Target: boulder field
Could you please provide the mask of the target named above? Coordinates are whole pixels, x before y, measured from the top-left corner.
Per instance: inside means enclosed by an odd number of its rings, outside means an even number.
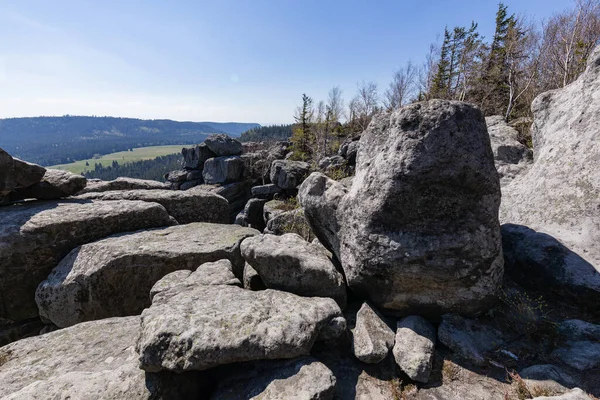
[[[448,400],[594,399],[600,397],[600,335],[598,250],[598,171],[594,163],[600,156],[600,47],[579,79],[563,89],[541,95],[534,101],[533,151],[519,141],[518,133],[499,117],[484,117],[478,108],[463,102],[436,100],[416,103],[377,115],[362,134],[342,140],[338,153],[312,164],[289,160],[289,142],[243,144],[227,135],[213,135],[197,146],[183,149],[182,169],[166,174],[167,183],[124,178],[104,183],[30,164],[0,152],[0,400],[33,399],[270,399],[301,400],[382,399]],[[338,181],[329,177],[353,174]]]

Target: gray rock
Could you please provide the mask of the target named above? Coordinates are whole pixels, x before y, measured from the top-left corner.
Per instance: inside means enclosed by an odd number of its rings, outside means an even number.
[[[169,386],[160,385],[161,375],[146,374],[138,368],[135,342],[140,330],[140,318],[136,317],[115,318],[85,323],[32,338],[22,340],[0,348],[0,398],[8,400],[34,399],[65,399],[118,400],[122,399],[143,400],[162,398],[198,398],[201,388],[198,384],[201,380],[198,375],[169,376],[171,382]]]
[[[531,400],[592,400],[592,398],[587,395],[584,391],[578,388],[576,388],[564,394],[557,396],[546,396],[536,397]]]
[[[274,195],[282,192],[281,188],[274,184],[267,184],[264,185],[252,187],[252,196],[263,199],[272,199]]]
[[[285,212],[285,202],[280,200],[271,200],[264,204],[263,211],[263,216],[265,223],[272,219],[276,216]]]
[[[44,329],[46,325],[38,318],[34,318],[23,321],[15,322],[0,318],[0,347],[4,346],[10,343],[24,338],[38,335],[42,329]]]
[[[385,359],[394,345],[394,333],[378,313],[365,302],[361,307],[356,316],[356,324],[353,333],[353,352],[357,359],[363,362],[371,364],[378,363]]]
[[[230,260],[241,278],[244,264],[239,248],[243,239],[258,234],[255,230],[234,225],[223,225],[203,223],[188,224],[115,236],[84,245],[75,249],[63,259],[36,291],[36,301],[41,315],[61,328],[85,321],[138,314],[150,304],[149,294],[154,284],[167,274],[180,269],[194,270],[203,263],[197,272],[203,274],[205,263],[225,259]]]
[[[346,304],[346,290],[343,277],[336,269],[332,262],[320,249],[308,242],[298,235],[293,233],[280,236],[267,234],[245,239],[240,246],[242,256],[258,273],[267,288],[282,290],[308,297],[331,297],[343,308]]]
[[[168,213],[176,219],[178,223],[185,224],[195,222],[227,223],[229,220],[229,204],[226,199],[211,192],[198,190],[194,191],[146,190],[121,190],[119,191],[97,192],[84,194],[76,197],[79,199],[112,201],[119,200],[137,200],[158,203],[165,207]]]
[[[324,171],[328,171],[337,168],[343,168],[346,164],[346,160],[341,156],[333,156],[329,157],[326,157],[320,160],[318,164],[319,168]]]
[[[338,155],[339,155],[346,159],[348,165],[355,165],[357,156],[358,150],[360,146],[359,138],[351,138],[344,141],[340,147],[338,151]]]
[[[157,371],[166,370],[178,372],[209,369],[219,365],[266,359],[288,359],[308,354],[322,329],[333,319],[342,316],[339,307],[331,298],[306,298],[275,290],[251,291],[228,285],[216,286],[196,285],[192,286],[179,286],[155,295],[151,307],[142,312],[142,331],[138,344],[141,368],[147,371]]]
[[[174,171],[168,172],[165,176],[165,180],[166,180],[173,183],[181,183],[185,181],[186,180],[188,171],[186,170],[176,170]]]
[[[548,391],[552,393],[563,393],[576,386],[574,378],[557,366],[548,364],[541,365],[536,365],[525,368],[519,372],[520,377],[524,380],[525,384],[531,389],[536,388]]]
[[[250,290],[263,290],[267,288],[264,283],[260,277],[258,273],[249,263],[245,263],[243,274],[243,288]]]
[[[600,271],[600,209],[598,200],[600,196],[600,168],[596,167],[600,158],[600,132],[599,113],[591,111],[600,109],[600,98],[597,94],[600,90],[600,46],[588,58],[588,68],[577,80],[566,87],[539,95],[532,104],[534,120],[531,130],[534,149],[534,163],[529,172],[503,188],[503,194],[500,218],[502,222],[524,225],[553,237],[594,266],[596,271]],[[572,271],[568,275],[577,275],[577,271]],[[565,270],[570,270],[570,265],[564,265]]]
[[[442,321],[438,328],[438,337],[439,341],[448,347],[454,353],[466,360],[478,366],[487,366],[487,354],[497,348],[503,343],[502,334],[494,328],[477,321],[466,319],[458,315],[452,314],[447,314],[443,316]]]
[[[17,191],[17,196],[24,199],[33,198],[44,200],[48,200],[57,199],[73,195],[85,188],[87,180],[82,176],[66,171],[54,169],[47,169],[41,181],[31,186]]]
[[[248,201],[245,206],[243,211],[236,217],[236,224],[243,226],[248,226],[256,229],[262,232],[266,226],[264,220],[263,215],[263,211],[264,205],[268,200],[252,198]]]
[[[302,182],[308,173],[310,166],[308,163],[299,161],[281,160],[276,160],[271,164],[270,177],[272,183],[273,183],[282,189],[287,190],[295,190]]]
[[[225,134],[213,134],[208,137],[204,142],[209,149],[218,156],[232,156],[239,155],[243,152],[243,147],[241,143],[237,140]]]
[[[237,400],[241,399],[280,400],[296,399],[301,400],[333,400],[335,391],[336,379],[332,372],[323,364],[311,357],[303,357],[298,359],[278,361],[267,361],[248,363],[244,364],[233,371],[228,371],[228,376],[221,380],[210,398],[216,400]]]
[[[579,340],[583,340],[600,341],[600,325],[590,323],[585,321],[574,319],[562,321],[558,326],[558,330],[560,334],[569,339],[575,341]]]
[[[93,181],[88,180],[87,186],[76,194],[83,194],[91,192],[101,192],[119,190],[150,190],[169,189],[170,185],[166,183],[152,180],[146,180],[124,177],[120,177],[111,181]]]
[[[220,185],[199,185],[189,190],[196,191],[209,191],[219,195],[228,200],[229,204],[230,223],[234,221],[238,213],[242,211],[250,196],[252,181],[248,180],[247,180]]]
[[[203,183],[203,179],[199,179],[197,180],[187,181],[182,183],[179,187],[179,190],[184,191],[191,189],[191,188],[202,184]]]
[[[201,180],[202,178],[202,171],[198,170],[191,170],[186,176],[186,182],[193,181]]]
[[[38,313],[34,295],[38,284],[44,280],[63,257],[77,246],[117,233],[170,225],[171,221],[165,208],[158,204],[138,201],[115,201],[111,202],[93,201],[48,201],[22,204],[0,208],[0,275],[2,279],[0,286],[0,318],[19,320],[36,317]]]
[[[9,155],[7,152],[0,148],[0,196],[5,196],[15,189],[25,188],[35,184],[41,180],[47,170],[40,166],[16,159]]]
[[[518,141],[518,131],[506,123],[502,116],[491,116],[485,118],[494,156],[495,165],[500,177],[501,186],[503,186],[509,183],[517,176],[527,172],[533,162],[533,151]]]
[[[185,169],[203,171],[205,161],[218,155],[211,151],[205,143],[201,143],[191,148],[182,148],[183,161],[182,166]]]
[[[153,285],[150,291],[150,302],[157,293],[163,292],[173,287],[180,285],[187,278],[192,274],[191,270],[182,269],[171,272],[164,276]]]
[[[568,341],[561,347],[555,350],[551,354],[551,356],[561,361],[567,365],[580,371],[587,371],[596,368],[600,366],[600,342],[582,341]]]
[[[433,100],[414,104],[375,117],[361,137],[355,176],[350,190],[321,175],[313,175],[300,187],[299,198],[311,227],[319,239],[341,261],[349,287],[357,293],[371,300],[377,307],[390,313],[438,316],[445,312],[475,313],[487,309],[494,299],[503,277],[500,229],[497,216],[500,202],[500,186],[484,118],[480,110],[469,104],[452,101]]]
[[[288,233],[296,233],[308,241],[311,241],[315,237],[310,227],[302,209],[296,209],[279,213],[278,213],[272,218],[268,220],[264,233],[279,235],[282,235]]]
[[[419,316],[408,316],[398,322],[393,351],[394,357],[397,364],[412,380],[424,383],[428,382],[432,368],[435,348],[436,334],[435,328],[426,320]]]
[[[224,156],[209,159],[205,163],[203,171],[203,179],[206,184],[213,184],[228,183],[240,180],[242,178],[243,168],[244,167],[242,159],[238,156]]]
[[[268,182],[269,180],[270,165],[272,161],[266,149],[252,153],[244,154],[240,155],[244,163],[244,176],[262,183]]]
[[[571,300],[579,306],[586,305],[591,309],[595,310],[600,299],[600,274],[593,265],[566,247],[555,238],[547,234],[535,231],[525,226],[510,224],[503,224],[501,230],[506,273],[514,280],[523,286],[535,289],[542,287],[547,291],[556,293],[561,299],[566,298]]]

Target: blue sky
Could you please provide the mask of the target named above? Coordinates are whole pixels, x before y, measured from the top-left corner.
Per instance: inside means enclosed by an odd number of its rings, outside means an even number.
[[[346,104],[355,93],[357,81],[377,81],[381,92],[391,79],[393,71],[409,60],[421,64],[431,42],[435,42],[446,26],[467,25],[473,20],[479,23],[480,32],[488,38],[492,37],[497,0],[385,0],[378,1],[338,0],[211,0],[0,0],[0,118],[46,115],[103,115],[199,121],[239,121],[266,124],[290,122],[303,92],[317,99],[325,99],[329,89],[336,84],[342,88]],[[570,0],[506,0],[509,11],[541,20],[572,5]]]

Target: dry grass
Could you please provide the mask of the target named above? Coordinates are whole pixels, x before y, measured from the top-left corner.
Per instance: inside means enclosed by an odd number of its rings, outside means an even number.
[[[447,382],[454,381],[458,379],[461,371],[461,368],[450,360],[444,360],[442,368],[442,376],[443,382]]]
[[[282,203],[277,205],[275,208],[285,211],[291,211],[300,208],[300,207],[299,203],[296,197],[291,197],[282,201]]]
[[[4,365],[6,363],[10,360],[11,353],[10,351],[2,350],[0,348],[0,366]]]

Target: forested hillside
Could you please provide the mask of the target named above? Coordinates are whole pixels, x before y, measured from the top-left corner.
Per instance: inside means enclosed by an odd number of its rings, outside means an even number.
[[[138,147],[179,144],[194,144],[202,141],[211,133],[227,133],[235,136],[245,130],[260,125],[243,123],[183,122],[168,120],[146,120],[127,118],[71,116],[58,117],[11,118],[0,120],[0,147],[20,158],[43,165],[65,164],[77,160],[91,158],[97,154],[101,155]]]
[[[480,107],[486,116],[500,115],[519,130],[522,143],[532,147],[529,132],[532,117],[531,104],[539,94],[567,86],[583,73],[593,48],[600,43],[600,2],[596,0],[575,0],[570,7],[543,22],[526,16],[513,14],[506,5],[500,3],[495,17],[495,31],[493,37],[485,38],[480,34],[476,20],[469,26],[444,27],[441,43],[431,43],[422,63],[410,61],[403,67],[395,71],[388,86],[381,91],[375,82],[360,81],[357,85],[357,92],[346,105],[339,87],[334,86],[326,100],[317,102],[305,94],[296,112],[293,137],[294,159],[317,161],[336,152],[341,137],[358,135],[365,130],[374,115],[382,111],[390,111],[412,102],[435,99],[459,100],[472,103]]]
[[[104,167],[99,163],[95,165],[95,169],[84,174],[85,178],[96,178],[104,180],[112,180],[121,177],[126,177],[164,181],[164,174],[173,170],[177,170],[181,168],[182,160],[181,154],[173,154],[165,156],[161,156],[151,160],[144,160],[124,164],[120,164],[114,160],[111,166]]]
[[[293,124],[288,124],[286,125],[277,125],[257,127],[246,131],[242,133],[240,137],[240,141],[245,142],[253,141],[254,142],[287,140],[292,136],[292,132]]]

